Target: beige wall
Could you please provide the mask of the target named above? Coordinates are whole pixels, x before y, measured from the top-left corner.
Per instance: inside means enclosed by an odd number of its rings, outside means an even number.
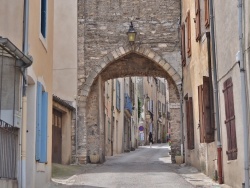
[[[215,172],[216,166],[216,162],[213,161],[217,159],[216,154],[216,146],[215,142],[208,144],[204,143],[200,143],[200,130],[198,126],[199,124],[198,91],[198,86],[203,84],[203,76],[209,76],[208,67],[208,57],[207,38],[205,32],[210,30],[205,28],[205,18],[204,1],[200,1],[201,27],[201,38],[200,42],[196,42],[196,37],[195,24],[193,20],[195,17],[195,1],[182,1],[182,13],[181,24],[185,22],[186,37],[186,51],[187,53],[187,25],[185,21],[187,15],[187,11],[190,10],[191,26],[191,47],[192,55],[188,58],[186,53],[186,65],[183,68],[183,96],[187,95],[193,98],[193,107],[194,129],[194,138],[195,146],[193,150],[187,150],[187,139],[185,139],[185,160],[187,164],[194,166],[209,176],[213,178]],[[187,138],[186,105],[185,106],[185,99],[183,102],[183,106],[184,118],[183,116],[184,134],[185,138]],[[216,136],[216,130],[215,133]]]
[[[241,91],[240,72],[238,64],[236,64],[236,55],[239,49],[238,32],[238,12],[237,1],[232,2],[228,4],[225,4],[220,1],[214,1],[215,13],[215,27],[216,41],[217,51],[216,49],[217,56],[219,88],[220,107],[220,120],[222,140],[223,164],[224,179],[225,183],[233,187],[241,187],[244,178],[244,166],[243,149],[244,145],[243,138],[242,116],[241,97]],[[234,103],[236,132],[237,142],[238,155],[237,160],[228,161],[226,152],[228,147],[227,144],[227,134],[226,127],[224,123],[225,119],[225,109],[223,89],[223,84],[228,77],[232,77],[233,85]],[[221,11],[219,7],[223,7],[226,11]]]
[[[114,142],[113,147],[113,155],[123,153],[123,146],[124,118],[124,78],[117,78],[119,79],[114,79],[113,98],[114,114],[113,112],[114,122],[114,127],[113,138]],[[111,92],[112,80],[109,80],[105,82],[105,112],[106,116],[105,129],[105,134],[106,140],[105,138],[106,146],[106,155],[109,156],[111,155],[111,141],[110,143],[111,137],[111,119],[112,121],[111,114]],[[119,80],[120,84],[120,92],[121,96],[120,107],[121,110],[119,112],[116,108],[116,81]],[[108,129],[108,121],[110,121],[110,129]]]
[[[45,91],[48,92],[48,122],[47,157],[48,161],[47,164],[35,162],[34,149],[35,137],[31,135],[27,135],[27,148],[33,148],[33,151],[28,149],[27,154],[27,161],[30,161],[27,164],[27,169],[31,169],[31,171],[27,171],[27,187],[35,187],[37,188],[42,187],[50,182],[51,174],[51,158],[52,124],[52,85],[53,77],[52,79],[53,51],[53,22],[54,18],[53,14],[54,8],[54,1],[48,0],[47,29],[47,36],[44,40],[40,32],[40,0],[30,1],[29,8],[29,49],[29,53],[33,58],[33,62],[32,66],[28,68],[29,83],[28,90],[28,110],[30,113],[28,116],[28,126],[27,128],[33,131],[33,134],[35,134],[35,118],[31,118],[29,116],[36,117],[34,108],[36,101],[36,85],[37,81],[41,82],[43,86]]]
[[[64,0],[54,0],[54,46],[53,78],[53,93],[57,96],[65,100],[74,101],[77,94],[77,0],[70,0],[72,1]]]
[[[0,5],[1,3],[0,10],[1,15],[0,18],[0,35],[4,38],[9,38],[21,51],[22,49],[23,35],[23,7],[24,3],[23,0],[11,0],[13,1],[0,0]]]
[[[48,0],[48,8],[47,31],[47,40],[42,40],[40,32],[40,0],[30,1],[29,8],[28,51],[33,58],[33,62],[32,66],[28,68],[28,81],[29,85],[27,89],[27,95],[28,99],[27,103],[28,107],[27,128],[27,168],[26,166],[27,187],[34,187],[38,188],[43,186],[50,182],[51,172],[51,145],[52,103],[52,75],[53,53],[53,18],[54,0]],[[35,147],[36,103],[36,84],[38,80],[43,84],[44,90],[48,92],[49,96],[48,111],[48,138],[47,142],[48,146],[47,156],[48,160],[48,164],[38,164],[35,160]],[[22,50],[23,32],[23,10],[24,2],[15,0],[10,1],[0,0],[0,14],[1,12],[0,21],[0,36],[9,38],[18,48]],[[20,180],[20,173],[18,176],[18,180]]]

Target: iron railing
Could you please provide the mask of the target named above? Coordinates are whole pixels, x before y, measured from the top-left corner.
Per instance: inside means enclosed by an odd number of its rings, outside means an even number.
[[[16,175],[17,163],[16,165],[17,157],[18,137],[18,128],[15,127],[7,123],[2,120],[0,120],[0,180],[1,178],[12,179],[16,179]]]

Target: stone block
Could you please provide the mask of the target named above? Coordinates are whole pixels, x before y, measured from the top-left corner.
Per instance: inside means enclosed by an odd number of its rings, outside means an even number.
[[[157,63],[159,63],[161,59],[161,57],[160,56],[156,54],[154,58],[152,59]]]
[[[171,67],[168,71],[168,72],[171,77],[175,74],[176,74],[176,73],[175,69]]]
[[[155,53],[154,52],[150,52],[147,56],[151,59],[153,59],[155,57]]]
[[[168,63],[166,63],[163,67],[168,73],[169,68],[170,70],[171,65]]]
[[[123,55],[126,53],[123,47],[119,47],[120,53]]]

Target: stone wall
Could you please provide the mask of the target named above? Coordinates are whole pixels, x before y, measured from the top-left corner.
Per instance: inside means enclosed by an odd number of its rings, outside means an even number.
[[[90,148],[95,146],[86,146],[87,143],[99,142],[95,144],[101,146],[98,136],[98,130],[102,125],[98,125],[98,110],[96,106],[98,93],[98,86],[95,85],[98,76],[102,74],[103,82],[107,79],[125,76],[159,76],[167,78],[169,82],[173,83],[173,102],[179,102],[179,97],[175,83],[180,82],[181,68],[180,45],[179,34],[180,6],[180,0],[149,0],[145,1],[141,0],[133,1],[122,0],[116,1],[96,0],[92,1],[88,0],[78,0],[78,96],[80,97],[79,110],[79,119],[78,123],[79,127],[78,151],[81,156],[90,152]],[[127,33],[130,23],[132,21],[137,32],[137,38],[134,46],[129,45],[127,39]],[[142,70],[135,72],[135,65]],[[91,135],[94,130],[95,140]],[[175,119],[174,125],[178,123]],[[137,52],[133,55],[132,51]],[[137,57],[138,52],[141,56]],[[97,126],[95,130],[93,126]],[[178,113],[173,111],[174,114]]]

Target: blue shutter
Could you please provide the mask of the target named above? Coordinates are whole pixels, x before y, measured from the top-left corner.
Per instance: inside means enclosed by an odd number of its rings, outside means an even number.
[[[116,82],[116,107],[119,111],[120,109],[120,84],[118,80]]]
[[[41,0],[41,32],[44,38],[46,38],[46,21],[47,7],[47,0]]]
[[[42,109],[41,123],[42,127],[41,136],[41,152],[40,157],[41,155],[40,162],[42,163],[46,163],[47,161],[47,133],[48,117],[48,94],[47,92],[43,92],[42,95],[42,106],[41,111]]]
[[[36,112],[36,151],[35,149],[36,153],[36,160],[40,161],[41,141],[41,113],[42,97],[42,86],[40,82],[37,82],[37,95]]]
[[[119,109],[118,106],[118,80],[116,80],[116,108]]]

